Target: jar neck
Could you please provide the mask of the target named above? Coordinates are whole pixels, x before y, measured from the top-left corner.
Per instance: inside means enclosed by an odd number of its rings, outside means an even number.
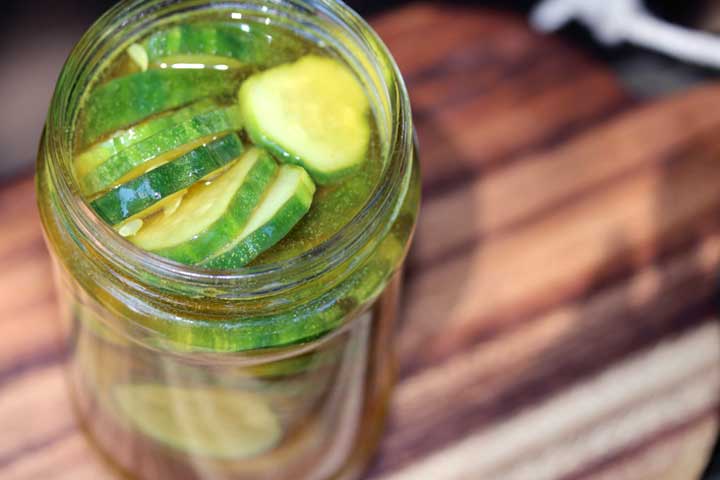
[[[263,0],[215,3],[209,0],[129,0],[119,4],[103,16],[86,34],[72,52],[61,74],[49,113],[42,150],[49,179],[57,198],[57,212],[81,255],[86,255],[108,273],[121,278],[131,289],[159,300],[171,295],[175,298],[216,298],[221,302],[283,296],[291,290],[302,301],[302,288],[310,279],[335,283],[371,254],[397,215],[410,181],[412,157],[412,126],[408,96],[398,70],[387,49],[366,23],[343,3],[332,0]],[[178,264],[143,251],[124,239],[97,217],[80,195],[72,173],[72,162],[75,126],[83,96],[92,87],[92,83],[118,52],[149,32],[178,17],[208,9],[226,11],[231,18],[247,18],[250,22],[266,19],[296,31],[302,26],[303,34],[332,47],[356,72],[370,95],[382,144],[381,150],[385,166],[384,174],[368,202],[352,221],[326,242],[295,258],[279,263],[250,267],[224,272],[213,272]]]

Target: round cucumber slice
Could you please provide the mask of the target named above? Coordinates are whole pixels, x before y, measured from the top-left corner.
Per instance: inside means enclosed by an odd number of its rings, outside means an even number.
[[[305,168],[316,182],[322,185],[334,183],[358,169],[366,160],[371,135],[368,99],[360,83],[349,69],[337,60],[313,55],[302,57],[295,63],[279,66],[252,76],[244,82],[239,91],[239,101],[247,131],[254,143],[268,149],[284,162],[297,164]]]
[[[263,25],[218,23],[195,23],[175,26],[155,33],[143,42],[147,58],[150,64],[157,66],[177,64],[175,68],[182,68],[182,64],[201,64],[216,67],[224,65],[229,68],[238,68],[249,65],[266,67],[289,61],[297,54],[297,42],[292,42],[289,36],[278,29]]]
[[[131,240],[140,247],[171,259],[188,264],[196,263],[209,257],[240,235],[250,215],[275,175],[277,168],[275,161],[265,152],[258,149],[252,149],[247,152],[230,168],[210,183],[200,183],[192,188],[174,213],[164,216],[157,216],[149,221]]]
[[[193,142],[198,143],[211,136],[240,129],[242,124],[238,106],[232,106],[213,111],[200,113],[188,119],[159,132],[154,135],[119,152],[108,159],[89,172],[85,176],[79,177],[81,190],[85,195],[90,196],[113,186],[135,169],[146,165],[148,161],[160,159],[159,163],[163,163],[164,155],[169,154],[185,145],[194,146]]]
[[[136,125],[128,129],[119,131],[108,139],[92,146],[75,157],[74,164],[74,169],[77,179],[82,178],[112,157],[132,146],[142,142],[180,123],[187,121],[200,114],[218,108],[214,101],[205,100],[179,110],[165,113]]]
[[[208,388],[187,388],[153,384],[127,384],[115,386],[114,398],[122,413],[136,429],[156,441],[170,447],[190,454],[225,460],[244,459],[261,455],[276,446],[282,438],[282,427],[277,416],[259,395],[247,392]]]
[[[174,160],[159,166],[117,187],[92,202],[91,206],[101,218],[111,225],[115,225],[147,209],[167,197],[185,189],[229,163],[241,155],[244,147],[238,136],[234,133],[205,145],[201,146]]]
[[[85,102],[80,141],[81,146],[89,145],[103,135],[139,122],[153,115],[185,105],[198,100],[210,97],[231,94],[234,82],[228,81],[228,73],[215,70],[149,70],[114,79],[94,89]]]
[[[309,211],[316,188],[305,170],[296,166],[284,165],[280,168],[277,177],[267,190],[262,200],[253,212],[242,231],[218,253],[200,264],[211,269],[232,269],[246,265],[259,255],[282,239],[303,217]]]

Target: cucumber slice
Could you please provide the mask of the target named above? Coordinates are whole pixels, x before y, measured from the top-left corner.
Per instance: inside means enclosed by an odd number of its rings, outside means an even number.
[[[361,85],[349,69],[337,60],[311,55],[302,58],[295,63],[280,66],[252,76],[240,87],[239,100],[248,133],[255,144],[265,147],[285,162],[301,165],[309,172],[316,183],[323,185],[333,183],[352,173],[365,162],[370,140],[369,102]]]
[[[282,437],[282,427],[278,417],[263,398],[254,393],[214,388],[187,388],[153,384],[127,384],[115,386],[113,396],[122,413],[136,429],[156,441],[172,448],[191,454],[224,460],[236,460],[262,455],[277,445]]]
[[[209,97],[229,94],[233,87],[233,82],[229,81],[227,73],[213,70],[149,70],[114,79],[96,88],[87,99],[85,106],[85,114],[80,142],[83,146],[91,143],[101,136],[136,123],[161,112],[183,106],[197,100]]]
[[[220,252],[201,264],[209,269],[229,269],[238,268],[249,263],[261,253],[274,245],[286,235],[309,210],[315,191],[315,186],[305,170],[296,166],[284,165],[280,169],[276,179],[267,190],[261,202],[253,212],[242,232]]]
[[[241,129],[241,123],[238,106],[232,106],[213,111],[201,113],[185,121],[164,130],[147,139],[128,148],[116,154],[79,179],[82,193],[89,196],[105,190],[114,185],[135,169],[154,159],[156,164],[164,163],[162,156],[171,153],[184,145],[198,146],[205,139],[214,135]]]
[[[292,52],[297,51],[297,42],[288,41],[290,37],[277,29],[259,25],[245,24],[210,23],[196,23],[176,26],[156,33],[143,42],[148,62],[156,66],[161,65],[184,64],[225,65],[229,68],[239,68],[247,65],[268,66],[290,61],[293,57]]]
[[[76,157],[74,163],[75,176],[79,179],[84,177],[104,162],[120,152],[180,123],[184,122],[204,112],[217,109],[216,102],[205,100],[179,110],[166,113],[125,130],[118,131],[110,138],[91,147]]]
[[[201,146],[174,160],[154,168],[142,175],[108,192],[90,204],[100,217],[111,225],[115,225],[143,211],[165,198],[188,187],[224,166],[243,153],[243,144],[236,134],[231,134],[209,144]]]
[[[180,206],[173,214],[165,216],[157,216],[149,221],[131,241],[142,248],[182,263],[191,264],[199,262],[207,258],[229,243],[241,233],[254,208],[259,202],[263,193],[272,181],[277,169],[275,161],[265,152],[258,149],[252,149],[247,152],[231,167],[211,183],[201,183],[192,188]]]

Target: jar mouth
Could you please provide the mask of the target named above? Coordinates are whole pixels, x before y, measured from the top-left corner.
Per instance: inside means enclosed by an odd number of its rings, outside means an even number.
[[[360,263],[372,249],[372,240],[384,229],[388,229],[402,201],[410,177],[413,130],[407,91],[398,68],[387,48],[368,24],[348,6],[338,0],[260,0],[216,3],[206,0],[127,0],[115,6],[94,24],[75,47],[60,76],[48,117],[43,145],[48,163],[48,171],[67,216],[66,227],[73,229],[73,238],[85,253],[91,252],[108,264],[109,269],[144,284],[161,285],[163,289],[184,292],[190,289],[220,296],[231,293],[233,297],[258,296],[286,290],[323,275],[345,264]],[[209,270],[181,264],[144,251],[122,237],[98,217],[79,193],[71,168],[74,142],[74,127],[83,95],[88,91],[96,74],[121,47],[123,38],[128,45],[162,21],[194,9],[246,11],[307,26],[312,21],[317,32],[331,42],[338,36],[353,43],[334,45],[362,78],[373,101],[379,129],[384,129],[382,154],[385,165],[384,175],[363,207],[354,218],[323,243],[292,258],[278,262],[223,271]],[[340,30],[329,32],[321,22]]]

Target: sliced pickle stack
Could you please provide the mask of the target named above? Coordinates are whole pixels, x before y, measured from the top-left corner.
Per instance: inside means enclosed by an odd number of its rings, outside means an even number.
[[[126,53],[140,71],[112,79],[96,87],[86,99],[78,143],[83,146],[74,163],[79,188],[99,217],[140,248],[181,263],[219,270],[231,270],[246,266],[289,234],[311,209],[317,188],[341,184],[367,161],[371,135],[369,102],[362,86],[349,68],[339,60],[315,54],[301,55],[289,39],[277,34],[272,40],[258,25],[252,29],[221,23],[201,23],[170,27],[130,47]]]

